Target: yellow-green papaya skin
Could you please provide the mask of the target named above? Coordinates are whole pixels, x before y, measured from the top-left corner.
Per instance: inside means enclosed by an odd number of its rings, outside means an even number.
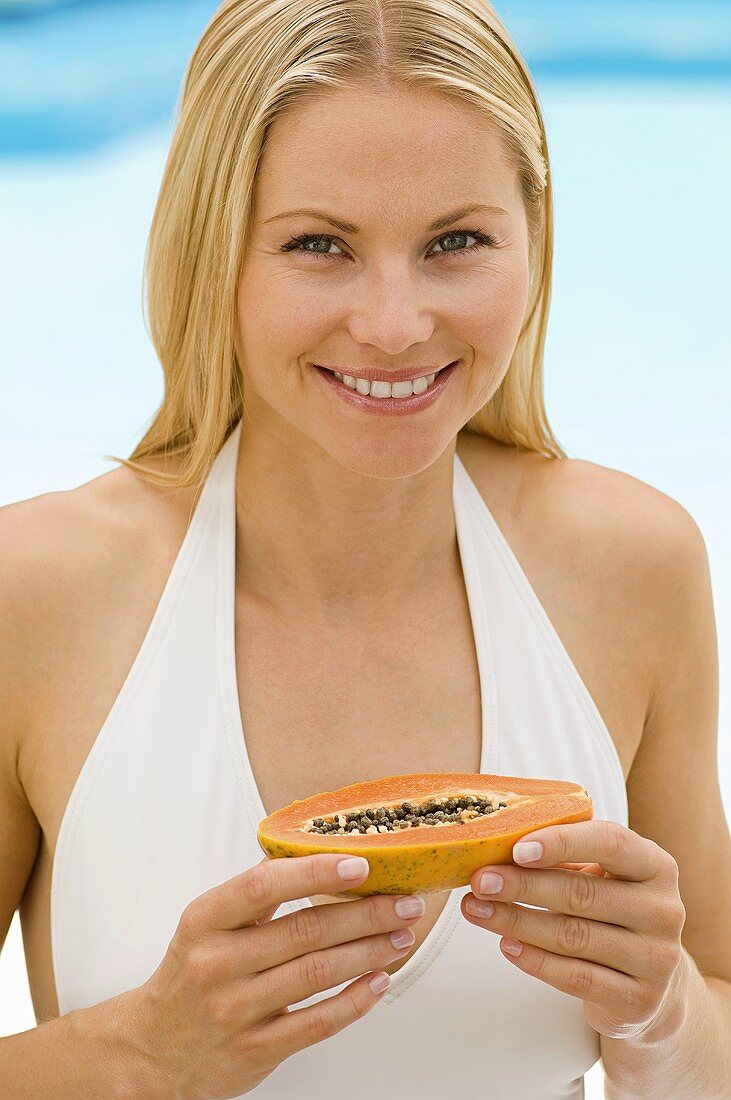
[[[546,826],[589,820],[593,815],[593,805],[586,790],[574,782],[473,773],[416,773],[386,777],[316,794],[275,811],[259,823],[257,838],[262,851],[272,859],[327,853],[365,856],[371,869],[365,882],[342,891],[340,896],[356,898],[378,894],[402,894],[440,892],[468,885],[474,872],[481,866],[512,863],[512,846],[525,835]],[[388,832],[327,835],[309,831],[315,818],[379,807],[400,807],[403,802],[415,804],[469,795],[507,804],[489,815],[471,818],[462,824],[426,825]]]

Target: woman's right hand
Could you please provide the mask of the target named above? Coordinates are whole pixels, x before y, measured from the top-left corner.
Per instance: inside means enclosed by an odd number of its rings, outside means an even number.
[[[382,968],[408,952],[414,941],[399,950],[393,946],[388,933],[413,926],[422,917],[398,918],[394,907],[400,896],[380,895],[352,899],[351,903],[315,905],[271,920],[281,902],[322,894],[335,895],[365,880],[366,875],[344,881],[336,872],[346,855],[324,854],[265,860],[196,898],[186,907],[160,966],[146,982],[125,994],[125,1036],[150,1069],[150,1079],[160,1083],[141,1095],[179,1100],[223,1100],[253,1091],[287,1056],[336,1034],[368,1012],[379,1000],[367,984]],[[309,1007],[289,1012],[290,1005],[356,977],[340,992]]]

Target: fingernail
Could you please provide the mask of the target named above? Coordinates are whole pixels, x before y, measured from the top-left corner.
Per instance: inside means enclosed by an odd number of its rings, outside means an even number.
[[[474,916],[485,918],[491,917],[494,913],[495,909],[494,905],[489,901],[481,901],[469,897],[465,904],[466,911]]]
[[[479,893],[484,894],[494,894],[500,892],[504,885],[504,880],[500,874],[489,872],[483,872],[480,878],[479,885]]]
[[[369,986],[372,992],[376,995],[380,994],[390,986],[390,976],[386,973],[380,973],[369,980]]]
[[[425,912],[425,903],[423,899],[419,897],[410,897],[398,900],[395,904],[395,911],[397,916],[403,919],[415,916],[423,916]]]
[[[368,861],[362,857],[352,857],[340,861],[337,866],[337,873],[342,879],[351,880],[359,879],[368,874],[370,869]]]
[[[543,845],[539,842],[526,842],[514,845],[513,850],[513,859],[517,862],[527,863],[528,862],[535,862],[541,859],[543,855]]]

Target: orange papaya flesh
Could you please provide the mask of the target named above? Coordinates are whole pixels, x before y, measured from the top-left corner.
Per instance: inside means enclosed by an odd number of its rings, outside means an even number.
[[[416,773],[391,776],[323,792],[294,802],[270,814],[259,823],[257,838],[262,851],[271,859],[326,853],[365,856],[371,869],[365,882],[341,891],[344,897],[443,891],[468,885],[473,872],[484,865],[512,863],[512,847],[521,837],[543,827],[592,819],[592,801],[585,789],[574,782],[473,773]]]

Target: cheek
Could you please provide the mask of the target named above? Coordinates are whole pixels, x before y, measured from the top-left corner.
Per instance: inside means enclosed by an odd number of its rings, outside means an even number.
[[[293,278],[282,277],[241,284],[238,296],[238,328],[249,360],[263,357],[280,361],[300,357],[305,349],[317,346],[338,321],[336,315],[327,309],[326,296],[311,287],[305,288]]]
[[[517,342],[525,317],[528,301],[528,274],[518,271],[499,278],[486,281],[465,304],[463,333],[466,339],[474,347],[476,352],[494,364],[496,368],[507,365]]]

